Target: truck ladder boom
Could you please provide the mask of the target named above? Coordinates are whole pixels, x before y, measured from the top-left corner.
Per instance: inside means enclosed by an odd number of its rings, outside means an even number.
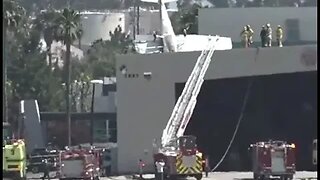
[[[168,147],[172,146],[177,138],[183,135],[192,114],[196,104],[196,100],[199,93],[202,85],[204,81],[204,77],[208,68],[210,64],[212,55],[216,49],[216,45],[219,40],[219,37],[209,39],[208,48],[202,51],[186,83],[181,95],[178,100],[170,117],[166,127],[163,131],[161,142],[162,147]]]

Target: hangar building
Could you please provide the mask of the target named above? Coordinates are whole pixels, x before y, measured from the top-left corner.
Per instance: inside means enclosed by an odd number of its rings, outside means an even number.
[[[250,79],[254,81],[251,90],[243,121],[231,151],[219,170],[248,170],[250,165],[247,148],[250,143],[260,140],[277,139],[282,139],[296,143],[297,147],[297,169],[311,168],[311,149],[312,139],[317,137],[317,49],[316,45],[262,48],[237,49],[216,52],[208,69],[198,100],[196,107],[185,134],[195,134],[198,138],[198,147],[204,152],[210,155],[211,166],[215,165],[220,159],[230,140],[239,117],[242,101]],[[117,60],[117,119],[118,169],[119,173],[136,172],[139,158],[145,161],[147,170],[152,170],[153,166],[152,156],[154,139],[160,138],[174,106],[175,102],[179,96],[200,52],[187,52],[185,53],[176,53],[145,55],[118,55]],[[310,153],[310,157],[306,154]]]

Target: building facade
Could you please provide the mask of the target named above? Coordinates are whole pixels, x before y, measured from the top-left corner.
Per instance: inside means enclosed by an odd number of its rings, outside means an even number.
[[[225,143],[229,142],[234,126],[239,115],[240,106],[230,110],[233,94],[238,94],[237,101],[243,97],[244,90],[247,86],[247,81],[230,83],[226,86],[228,80],[261,76],[265,77],[274,84],[267,85],[278,89],[269,92],[283,92],[304,88],[311,91],[303,94],[309,94],[313,98],[306,100],[306,106],[314,110],[309,112],[308,116],[293,120],[301,125],[302,120],[312,123],[316,121],[316,104],[312,101],[317,95],[316,90],[317,52],[315,44],[308,46],[296,46],[279,48],[275,47],[266,48],[235,49],[228,51],[219,51],[214,54],[213,59],[205,77],[204,86],[201,91],[206,91],[206,96],[200,93],[202,100],[198,99],[198,103],[195,111],[187,131],[201,137],[198,139],[199,147],[202,151],[209,151],[208,154],[216,155],[215,151],[223,151],[226,147],[216,145],[222,142],[209,139],[216,137]],[[170,116],[176,101],[183,86],[190,74],[196,60],[200,53],[196,52],[176,53],[145,55],[122,55],[117,57],[117,121],[118,155],[118,173],[136,172],[138,160],[141,159],[147,163],[146,171],[154,169],[152,155],[153,151],[153,142],[161,137],[162,132]],[[213,134],[209,137],[198,135],[199,131],[206,132],[215,132],[211,129],[223,122],[228,122],[228,126],[220,127],[229,134]],[[306,81],[298,77],[286,79],[280,82],[276,81],[276,75],[296,74],[297,73],[310,73]],[[308,137],[317,135],[314,124],[307,127],[314,127],[313,129],[299,132],[299,134],[308,134]],[[212,92],[218,97],[221,97],[219,101],[211,100],[206,105],[202,104]],[[203,129],[193,131],[189,130],[201,126],[194,118],[207,119],[202,123]],[[211,81],[220,81],[220,89],[215,91],[215,86],[205,85]],[[290,90],[278,85],[296,81],[301,85],[288,86]],[[271,96],[275,93],[269,93],[268,99],[273,99],[272,106],[279,104],[278,98]],[[250,137],[260,136],[266,138],[281,138],[282,136],[275,137],[271,134],[270,136],[252,133]],[[247,148],[232,149],[234,155],[241,151],[247,155]],[[283,136],[290,139],[296,132],[288,130]],[[211,104],[215,102],[223,103],[225,101],[230,102],[224,105],[222,109],[216,108],[221,106]],[[220,112],[226,115],[233,113],[234,117],[222,117],[216,115]],[[301,137],[292,139],[301,142],[308,142]],[[250,139],[243,137],[243,144],[247,144]],[[205,149],[215,142],[213,150]],[[200,117],[198,109],[206,109]],[[227,94],[222,94],[232,89],[238,90]],[[282,119],[297,118],[283,115]],[[217,153],[218,157],[213,162],[217,161],[222,154]],[[308,160],[299,160],[300,165]],[[252,128],[243,131],[253,132]],[[210,121],[217,124],[209,126]],[[256,99],[251,106],[256,106]],[[306,148],[302,153],[309,152]],[[269,115],[270,112],[263,112]],[[299,107],[303,103],[299,102]],[[217,114],[210,113],[215,111]],[[308,82],[312,84],[303,84]],[[254,131],[258,133],[263,131]],[[298,97],[290,97],[294,99]]]
[[[290,42],[317,42],[317,12],[316,7],[281,7],[273,8],[204,8],[199,10],[199,23],[198,28],[199,34],[207,34],[224,36],[229,37],[235,42],[240,42],[241,40],[240,34],[244,26],[248,24],[252,27],[255,32],[253,37],[253,41],[260,42],[260,33],[261,27],[267,23],[270,23],[273,30],[273,37],[275,40],[275,32],[277,25],[281,25],[284,30],[284,35],[283,40]]]

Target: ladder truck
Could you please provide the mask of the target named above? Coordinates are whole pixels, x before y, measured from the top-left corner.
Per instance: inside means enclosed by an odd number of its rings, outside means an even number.
[[[197,150],[196,137],[192,135],[184,135],[184,133],[192,114],[197,102],[197,97],[200,91],[207,70],[210,64],[212,56],[215,50],[227,50],[232,48],[231,38],[215,36],[210,36],[208,39],[208,48],[202,51],[196,62],[196,63],[186,83],[182,93],[177,102],[166,126],[162,134],[160,147],[154,144],[156,150],[153,155],[155,167],[155,175],[157,180],[163,172],[164,178],[165,177],[171,179],[190,176],[194,177],[198,180],[202,179],[202,173],[203,169],[202,164],[202,153]],[[162,172],[157,172],[157,166],[158,162],[164,162],[164,167]]]

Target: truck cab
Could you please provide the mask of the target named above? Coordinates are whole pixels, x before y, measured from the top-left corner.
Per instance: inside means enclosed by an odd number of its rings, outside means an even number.
[[[182,136],[178,138],[178,142],[179,148],[183,155],[189,155],[187,156],[194,155],[197,153],[197,149],[196,138],[197,137],[190,135],[186,136]]]
[[[9,124],[4,122],[3,125],[3,176],[14,177],[14,179],[25,179],[26,177],[26,148],[24,140],[20,139],[16,139],[12,138],[12,132]]]
[[[57,174],[58,179],[89,179],[98,180],[100,176],[100,170],[97,157],[96,158],[95,153],[90,150],[80,149],[75,149],[71,150],[61,151],[59,155],[58,167],[59,167]]]

